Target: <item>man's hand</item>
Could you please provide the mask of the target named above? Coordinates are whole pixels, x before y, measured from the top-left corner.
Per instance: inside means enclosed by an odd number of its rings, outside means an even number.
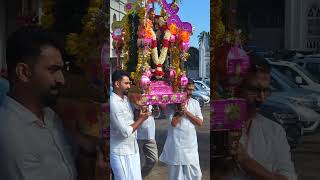
[[[247,163],[251,158],[248,154],[244,148],[242,144],[238,143],[237,146],[236,158],[237,162],[239,162],[240,165]]]
[[[181,108],[181,112],[184,116],[187,112],[187,108],[185,103],[182,103],[181,106],[182,106]]]
[[[151,114],[152,113],[148,110],[148,106],[143,106],[140,110],[139,117],[137,117],[143,119],[144,122],[147,118],[148,120],[148,118]]]
[[[240,165],[243,170],[251,177],[254,179],[273,180],[286,180],[288,179],[284,176],[279,174],[275,174],[269,171],[255,160],[248,155],[248,154],[242,145],[243,144],[238,143],[237,150],[236,155],[235,153],[236,159],[236,160]]]
[[[137,128],[139,128],[142,123],[146,120],[148,119],[148,118],[151,114],[151,112],[149,112],[148,108],[144,107],[141,107],[139,111],[139,113],[137,119],[137,120],[132,124],[131,125],[133,129],[133,133]]]
[[[158,105],[154,105],[153,108],[152,116],[153,115],[155,117],[159,117],[160,115],[160,107]]]

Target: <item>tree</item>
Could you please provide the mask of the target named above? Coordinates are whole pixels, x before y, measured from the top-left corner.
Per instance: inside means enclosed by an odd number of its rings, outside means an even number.
[[[197,36],[198,38],[198,42],[200,47],[201,42],[204,40],[205,34],[210,40],[210,32],[203,31]]]
[[[191,70],[195,70],[199,69],[199,51],[198,49],[194,47],[190,47],[188,51],[188,52],[190,55],[189,59],[188,60],[185,64],[185,66],[186,68]]]

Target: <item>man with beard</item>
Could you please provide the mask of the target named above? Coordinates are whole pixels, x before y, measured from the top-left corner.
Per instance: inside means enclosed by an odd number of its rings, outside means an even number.
[[[253,54],[250,57],[250,62],[251,66],[247,75],[241,85],[238,91],[238,96],[247,100],[248,117],[244,131],[241,138],[235,155],[236,159],[244,173],[238,177],[241,179],[254,179],[277,180],[296,180],[297,178],[295,172],[294,166],[291,160],[290,148],[287,141],[285,132],[281,125],[259,114],[260,107],[262,104],[271,93],[270,85],[271,79],[270,70],[271,72],[270,66],[265,59]]]
[[[203,118],[200,106],[198,101],[192,98],[192,93],[195,88],[194,82],[190,79],[186,88],[187,98],[187,102],[178,106],[170,105],[165,109],[165,113],[169,120],[168,133],[164,147],[161,155],[160,160],[168,165],[169,170],[168,179],[171,180],[201,180],[202,174],[200,167],[198,149],[197,137],[196,130],[196,126],[201,126],[203,122]]]
[[[7,61],[8,77],[10,84],[10,89],[0,108],[1,125],[0,128],[0,175],[1,179],[12,180],[20,180],[24,179],[33,180],[76,180],[76,171],[70,145],[67,143],[61,121],[51,108],[57,101],[59,95],[60,89],[64,84],[64,77],[62,71],[64,64],[62,57],[60,48],[50,33],[37,26],[33,27],[25,27],[18,30],[11,35],[7,42],[6,56]]]
[[[137,142],[137,133],[136,131],[144,121],[148,119],[150,113],[146,107],[146,109],[142,108],[140,111],[138,116],[134,120],[134,114],[130,104],[127,97],[128,91],[130,87],[131,82],[127,73],[121,70],[116,70],[112,75],[113,91],[110,96],[110,162],[114,177],[115,180],[142,180],[141,173],[140,163],[139,148]]]

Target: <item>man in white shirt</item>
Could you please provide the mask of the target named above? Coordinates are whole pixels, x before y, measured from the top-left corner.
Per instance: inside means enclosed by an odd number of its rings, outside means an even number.
[[[121,70],[116,70],[112,75],[113,91],[110,97],[110,160],[111,166],[115,180],[142,180],[141,174],[140,161],[139,150],[137,142],[137,133],[136,131],[143,122],[148,119],[149,115],[150,115],[148,109],[141,109],[138,116],[134,119],[133,111],[128,100],[127,94],[130,87],[131,82],[127,73]]]
[[[198,101],[192,98],[192,93],[195,88],[194,82],[190,79],[186,88],[187,96],[187,101],[180,109],[175,105],[171,105],[166,108],[165,111],[169,121],[167,138],[161,155],[160,160],[168,165],[169,171],[169,180],[201,180],[202,174],[200,167],[198,149],[197,137],[196,130],[195,126],[201,126],[203,122],[203,118],[200,106]]]
[[[64,78],[62,70],[64,64],[59,46],[56,42],[52,34],[39,27],[26,27],[20,29],[12,34],[7,41],[7,49],[6,53],[7,59],[8,79],[10,83],[10,89],[8,95],[4,99],[0,107],[1,124],[0,129],[0,178],[6,180],[19,180],[23,179],[28,180],[76,180],[76,171],[70,145],[64,132],[61,121],[57,115],[51,108],[56,102],[61,88],[64,84]]]
[[[149,110],[153,112],[151,116],[141,125],[137,131],[137,136],[140,153],[140,158],[142,153],[143,155],[144,153],[145,162],[142,167],[141,171],[142,177],[145,177],[149,175],[153,167],[154,167],[158,160],[158,150],[155,138],[155,117],[159,117],[160,113],[159,108],[159,106],[153,106],[149,105]],[[142,162],[142,157],[141,160]]]
[[[252,54],[250,56],[251,66],[249,72],[241,85],[238,92],[238,96],[247,99],[248,118],[245,129],[242,135],[236,156],[236,158],[241,168],[245,173],[242,177],[242,179],[255,179],[278,180],[295,180],[297,179],[294,166],[291,160],[291,155],[290,148],[287,141],[285,132],[281,125],[274,122],[258,113],[261,105],[271,93],[270,84],[271,80],[270,73],[270,66],[264,58]]]

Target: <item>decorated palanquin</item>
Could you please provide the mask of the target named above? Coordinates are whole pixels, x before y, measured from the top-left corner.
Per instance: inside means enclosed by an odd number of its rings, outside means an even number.
[[[133,80],[134,87],[131,92],[139,97],[137,103],[141,105],[178,104],[186,101],[186,94],[184,90],[188,82],[184,68],[184,62],[189,58],[188,50],[190,46],[189,42],[192,31],[192,27],[190,23],[186,22],[182,22],[178,14],[179,10],[179,6],[177,2],[167,3],[166,0],[139,0],[134,3],[127,3],[125,6],[127,13],[122,20],[112,24],[112,30],[113,46],[117,54],[117,67],[131,73],[130,75]],[[161,10],[159,15],[157,15],[155,6],[156,2]],[[129,97],[134,97],[134,95],[129,95]]]
[[[230,28],[226,30],[222,21],[221,13],[223,5],[223,1],[218,0],[213,3],[212,14],[215,20],[213,23],[214,31],[212,38],[213,50],[213,55],[212,57],[216,73],[214,73],[217,77],[213,83],[218,91],[217,95],[211,103],[211,139],[210,137],[211,145],[212,159],[214,162],[213,171],[219,170],[225,171],[225,169],[232,170],[239,170],[235,159],[232,155],[231,151],[235,150],[240,138],[247,119],[247,103],[245,99],[239,98],[237,92],[242,82],[250,67],[249,55],[243,49],[241,45],[245,39],[240,30],[230,29]]]

